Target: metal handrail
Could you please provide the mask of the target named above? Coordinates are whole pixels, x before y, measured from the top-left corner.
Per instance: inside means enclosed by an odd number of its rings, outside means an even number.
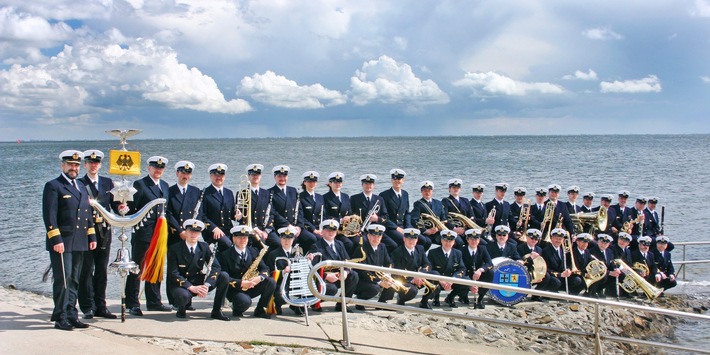
[[[371,271],[381,271],[387,273],[447,282],[469,286],[475,286],[498,290],[527,294],[583,303],[592,304],[594,308],[594,326],[592,331],[575,330],[523,323],[506,320],[439,311],[351,298],[345,296],[345,292],[341,292],[339,296],[329,296],[320,292],[312,281],[307,283],[312,294],[323,301],[341,302],[342,307],[343,339],[340,344],[346,349],[353,350],[350,342],[346,304],[352,304],[406,312],[410,312],[498,324],[558,333],[562,334],[582,336],[590,338],[594,341],[596,354],[602,354],[602,340],[652,346],[656,346],[678,350],[710,354],[710,350],[693,348],[673,344],[622,337],[601,334],[599,327],[599,306],[602,305],[651,312],[658,314],[710,321],[710,316],[666,309],[590,298],[497,284],[403,270],[342,261],[326,260],[315,265],[309,273],[308,279],[312,280],[320,268],[338,268],[341,273],[347,268]],[[341,290],[345,290],[345,278],[340,278]]]
[[[701,245],[710,245],[710,241],[693,241],[689,242],[674,242],[673,245],[676,246],[682,246],[682,261],[673,263],[680,265],[678,272],[682,272],[682,280],[686,282],[686,270],[685,265],[690,264],[710,263],[710,260],[694,260],[690,261],[686,260],[686,246]]]

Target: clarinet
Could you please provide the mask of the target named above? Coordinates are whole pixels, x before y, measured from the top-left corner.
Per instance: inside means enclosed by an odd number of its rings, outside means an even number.
[[[209,244],[209,248],[211,255],[210,259],[208,263],[203,265],[202,274],[203,272],[203,284],[205,284],[208,277],[211,272],[212,268],[212,265],[216,257],[215,252],[216,247],[217,243]]]
[[[197,219],[198,213],[199,215],[199,210],[200,210],[204,195],[204,189],[201,190],[200,198],[199,198],[194,211],[192,219]]]
[[[665,210],[665,206],[661,206],[661,217],[659,234],[662,235],[664,235],[664,228]]]

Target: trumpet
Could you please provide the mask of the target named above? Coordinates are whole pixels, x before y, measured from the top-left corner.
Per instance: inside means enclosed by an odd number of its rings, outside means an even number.
[[[245,221],[244,225],[248,226],[252,229],[251,206],[252,203],[251,198],[251,191],[247,176],[245,175],[241,175],[238,189],[237,196],[236,208],[242,211]]]
[[[398,292],[404,291],[408,288],[407,287],[399,281],[394,279],[389,273],[385,273],[380,271],[376,271],[375,274],[382,281],[388,282],[395,291]]]
[[[425,279],[421,279],[426,289],[425,288],[424,294],[425,296],[430,294],[436,290],[437,287],[438,286]]]
[[[493,238],[491,236],[492,228],[492,224],[487,224],[483,234],[486,240],[490,242],[493,242]],[[488,215],[488,218],[495,218],[496,214],[496,208],[495,205]]]
[[[362,221],[362,225],[360,229],[361,232],[365,232],[371,223],[370,219],[373,215],[377,214],[380,210],[379,200],[375,200],[375,204],[372,208],[368,213],[364,221]]]
[[[628,234],[631,234],[634,224],[639,224],[639,235],[643,235],[643,226],[639,223],[641,222],[640,220],[643,215],[643,211],[639,211],[636,218],[623,223],[622,227],[622,231]]]

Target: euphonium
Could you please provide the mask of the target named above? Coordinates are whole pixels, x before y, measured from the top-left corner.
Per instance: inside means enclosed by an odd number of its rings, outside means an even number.
[[[407,289],[400,281],[394,279],[390,274],[379,271],[375,271],[375,275],[383,281],[385,281],[391,284],[394,291],[399,292],[403,291]]]
[[[237,195],[236,208],[241,211],[246,221],[246,222],[243,224],[252,228],[251,207],[252,202],[251,199],[251,189],[246,175],[241,175]]]
[[[420,219],[418,223],[420,225],[427,229],[432,228],[436,228],[440,230],[438,231],[449,230],[446,226],[440,219],[433,215],[426,213],[420,213]]]
[[[601,205],[599,210],[594,212],[581,213],[571,214],[570,216],[575,226],[575,230],[581,232],[585,224],[591,224],[595,228],[600,231],[604,231],[606,229],[608,221],[607,216],[607,208]]]
[[[453,212],[448,212],[448,216],[452,223],[456,227],[461,227],[467,229],[484,229],[479,226],[470,218],[462,214]]]
[[[646,295],[648,299],[652,300],[658,297],[664,290],[655,287],[649,283],[621,259],[615,259],[614,262],[626,276],[623,282],[619,286],[627,292],[631,293],[635,292],[640,287]],[[632,282],[626,281],[628,280],[632,280]]]
[[[588,289],[592,284],[604,278],[607,272],[607,268],[605,263],[596,258],[595,256],[591,255],[593,260],[589,262],[585,269],[587,274],[584,277],[584,281]]]

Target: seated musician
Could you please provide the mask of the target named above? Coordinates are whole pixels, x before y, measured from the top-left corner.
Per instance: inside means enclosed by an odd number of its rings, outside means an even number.
[[[675,271],[672,261],[670,252],[668,250],[670,242],[668,237],[662,235],[656,237],[656,246],[657,250],[656,257],[656,261],[658,272],[661,276],[661,281],[656,284],[665,290],[677,286]]]
[[[467,276],[473,281],[492,282],[493,274],[492,270],[493,266],[491,258],[486,247],[480,244],[483,229],[469,229],[465,231],[467,243],[467,247],[462,248],[462,259],[467,271]],[[484,309],[485,307],[483,300],[489,289],[473,286],[463,292],[463,296],[459,299],[465,304],[469,303],[467,295],[469,291],[478,296],[476,300],[474,297],[474,309]]]
[[[534,264],[533,260],[542,256],[542,249],[538,244],[542,236],[542,232],[538,229],[530,228],[526,232],[526,242],[522,243],[517,246],[518,253],[522,256],[524,264],[529,271],[534,269]],[[537,290],[554,292],[560,288],[560,280],[554,277],[547,271],[543,279],[537,283],[535,289]],[[545,299],[539,296],[532,296],[530,301],[540,301],[544,303]]]
[[[403,230],[404,240],[404,244],[393,251],[391,257],[394,268],[411,271],[430,273],[436,273],[431,270],[431,265],[422,246],[417,244],[420,231],[414,228],[406,228]],[[417,294],[417,290],[426,286],[427,282],[425,279],[399,276],[393,276],[409,289],[413,289],[415,292],[399,293],[397,305],[403,305]],[[419,304],[421,308],[432,309],[428,300],[433,297],[434,289],[427,289]],[[395,292],[391,287],[382,291],[383,294],[382,298],[386,301],[392,299]],[[433,284],[429,283],[430,287]]]
[[[648,273],[644,274],[639,272],[639,276],[643,277],[648,282],[651,284],[655,284],[661,281],[661,275],[658,273],[656,265],[656,258],[654,254],[650,249],[650,245],[652,240],[649,236],[642,236],[638,238],[638,250],[632,252],[632,263],[640,263],[644,265],[648,268]]]
[[[194,296],[202,298],[207,297],[208,292],[216,288],[214,303],[210,318],[226,321],[231,320],[221,312],[221,306],[223,305],[228,285],[228,277],[226,273],[221,271],[219,262],[213,259],[215,257],[206,242],[198,241],[205,227],[204,223],[196,219],[189,219],[184,222],[182,227],[185,231],[187,237],[184,242],[177,242],[170,246],[167,257],[167,291],[171,293],[175,304],[178,308],[176,315],[179,318],[186,318],[186,308]]]
[[[593,238],[591,234],[587,233],[579,233],[576,237],[572,252],[575,264],[578,269],[578,275],[582,277],[583,281],[587,274],[586,266],[593,260],[589,248],[589,243]],[[598,281],[591,285],[586,291],[585,295],[590,297],[596,294],[600,282]],[[583,282],[583,289],[586,288],[586,283]]]
[[[283,274],[292,272],[291,271],[287,261],[282,259],[277,260],[277,258],[293,258],[294,254],[293,242],[297,232],[296,228],[292,226],[287,226],[278,230],[281,245],[280,247],[269,251],[267,257],[267,265],[269,266],[272,276],[276,270],[282,271],[278,274],[278,278],[274,277],[276,281],[276,290],[274,293],[274,301],[277,316],[282,314],[282,306],[286,303],[282,295],[279,291],[283,281]],[[302,315],[303,313],[301,308],[290,304],[289,308],[297,315]],[[286,289],[288,289],[288,285],[286,285]]]
[[[462,251],[454,248],[457,235],[453,230],[445,230],[441,232],[441,248],[432,249],[428,253],[428,258],[432,265],[432,269],[442,275],[457,278],[465,279],[466,269],[462,259]],[[463,295],[469,290],[469,286],[442,281],[440,282],[434,282],[439,284],[434,296],[433,306],[440,306],[439,295],[442,290],[450,292],[445,299],[445,303],[452,308],[457,308],[454,297]]]
[[[633,239],[631,235],[625,232],[619,232],[618,235],[617,244],[611,247],[614,253],[614,259],[620,259],[630,267],[633,264],[631,248],[630,245]],[[631,297],[622,287],[619,291],[618,297],[622,297],[627,298]],[[623,282],[626,276],[622,271],[619,277],[619,283]]]
[[[500,257],[508,258],[514,260],[518,261],[522,259],[519,254],[517,250],[516,245],[508,242],[510,232],[510,228],[505,225],[499,225],[494,228],[496,238],[496,242],[487,244],[488,251],[491,258],[494,259]]]
[[[610,247],[613,237],[607,234],[598,234],[598,249],[590,251],[600,260],[604,261],[607,267],[607,274],[605,278],[600,281],[598,287],[592,292],[589,293],[595,297],[617,297],[617,281],[622,273],[621,272],[613,261],[615,257],[613,251]]]
[[[564,249],[562,245],[564,240],[568,234],[563,228],[556,228],[551,231],[551,244],[544,249],[542,254],[547,264],[547,268],[551,275],[560,281],[560,289],[564,290],[568,289],[570,294],[576,295],[580,293],[584,286],[583,280],[579,275],[573,274],[570,269],[571,265],[571,257]],[[555,290],[555,292],[560,290]]]
[[[417,293],[417,287],[413,285],[406,286],[396,281],[388,274],[384,276],[372,271],[358,270],[360,278],[355,294],[358,299],[367,300],[373,298],[380,292],[380,296],[378,302],[386,303],[387,299],[393,297],[394,291],[399,294],[399,300],[405,302],[414,298]],[[367,229],[367,241],[364,243],[363,248],[366,258],[363,262],[364,264],[392,268],[392,262],[386,247],[382,242],[383,234],[386,228],[382,225],[378,224],[370,224]],[[365,306],[357,305],[356,310],[365,310]],[[391,288],[395,289],[389,292],[384,292]]]
[[[229,286],[226,298],[232,302],[232,316],[243,317],[243,313],[251,306],[253,298],[260,297],[254,312],[253,317],[270,319],[272,315],[266,314],[265,309],[275,290],[275,280],[268,275],[269,269],[262,258],[264,254],[260,254],[256,248],[247,246],[249,238],[253,236],[253,231],[249,226],[237,225],[230,230],[234,246],[217,254],[222,269],[229,274]],[[255,276],[244,279],[245,273],[251,270],[258,272]],[[263,248],[262,253],[267,252]]]
[[[320,254],[320,261],[330,260],[347,261],[350,257],[342,242],[336,239],[337,232],[340,226],[339,222],[333,219],[327,219],[320,223],[321,234],[322,238],[318,238],[316,242],[311,248],[307,257],[311,260],[315,260],[316,254]],[[345,297],[352,297],[359,282],[359,276],[357,272],[353,272],[349,269],[345,269],[343,275],[338,271],[326,271],[322,276],[326,286],[325,294],[331,296],[336,294],[341,285],[340,279],[345,278]],[[342,305],[339,301],[335,307],[336,311],[342,311]],[[350,312],[349,308],[345,309]]]

